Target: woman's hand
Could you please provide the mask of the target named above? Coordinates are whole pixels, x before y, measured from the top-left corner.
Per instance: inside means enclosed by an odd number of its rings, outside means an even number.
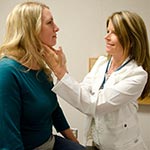
[[[60,46],[58,50],[56,50],[53,48],[46,45],[44,45],[45,49],[44,53],[43,57],[44,55],[44,59],[47,64],[49,67],[54,73],[59,80],[62,78],[67,71],[66,66],[66,59],[61,47]]]
[[[79,143],[78,139],[76,138],[78,137],[75,137],[71,129],[69,128],[63,131],[61,131],[61,134],[66,138],[77,143]]]

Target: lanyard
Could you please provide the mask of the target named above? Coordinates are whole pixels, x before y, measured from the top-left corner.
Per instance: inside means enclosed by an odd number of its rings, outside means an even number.
[[[111,61],[111,59],[110,59],[107,64],[107,66],[105,72],[103,81],[99,89],[103,89],[104,87],[104,85],[106,81],[107,80],[106,75],[108,71],[109,66]],[[114,71],[117,71],[119,70],[129,63],[132,59],[129,59],[126,61],[119,67]]]

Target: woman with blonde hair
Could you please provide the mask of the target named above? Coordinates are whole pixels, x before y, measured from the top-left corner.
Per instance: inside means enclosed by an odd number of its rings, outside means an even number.
[[[146,28],[142,18],[138,14],[127,11],[120,11],[112,14],[108,19],[106,24],[107,32],[105,36],[106,46],[106,51],[109,57],[100,56],[90,72],[85,77],[83,81],[79,83],[71,77],[67,70],[65,57],[62,50],[56,51],[47,47],[47,51],[45,51],[45,59],[58,79],[58,81],[54,87],[53,91],[73,106],[88,116],[85,131],[85,140],[92,139],[97,149],[102,150],[145,150],[147,149],[142,138],[140,131],[137,112],[138,110],[138,105],[137,101],[139,97],[144,98],[150,94],[150,59],[148,39]]]
[[[0,122],[0,149],[13,150],[81,150],[85,149],[78,141],[72,132],[69,125],[57,100],[56,94],[51,91],[53,87],[53,81],[50,69],[43,58],[43,54],[45,50],[45,45],[50,47],[56,44],[58,28],[54,21],[53,17],[48,6],[38,2],[26,2],[17,5],[8,16],[6,33],[4,41],[0,48]],[[53,125],[63,136],[53,135]]]

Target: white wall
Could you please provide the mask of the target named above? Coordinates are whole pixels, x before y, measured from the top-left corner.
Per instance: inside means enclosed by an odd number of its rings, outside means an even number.
[[[150,10],[150,1],[148,0],[88,0],[40,0],[44,2],[49,5],[52,11],[56,24],[60,27],[60,31],[58,33],[58,43],[56,47],[60,45],[62,46],[66,55],[68,64],[68,69],[71,74],[79,81],[81,81],[88,71],[88,57],[94,57],[104,54],[105,43],[103,38],[106,32],[105,23],[107,18],[112,12],[126,9],[136,12],[142,16],[146,24],[148,31],[148,35],[150,38],[150,16],[149,18]],[[82,139],[83,137],[84,115],[65,102],[60,98],[60,102],[67,117],[72,127],[79,128],[79,139],[82,144]],[[150,150],[150,130],[149,126],[150,122],[150,106],[141,106],[139,110],[139,115],[140,121],[142,128],[142,133],[145,141]],[[1,13],[0,18],[0,42],[2,41],[4,30],[5,20],[8,13],[18,2],[23,2],[23,0],[0,0],[0,9]]]

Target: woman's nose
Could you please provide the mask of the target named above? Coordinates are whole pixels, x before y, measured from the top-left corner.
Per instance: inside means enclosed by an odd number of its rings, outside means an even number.
[[[108,39],[106,40],[110,39],[111,32],[110,32],[106,33],[106,35],[104,37],[104,39]]]
[[[54,28],[55,32],[58,32],[59,30],[59,28],[55,23]]]

